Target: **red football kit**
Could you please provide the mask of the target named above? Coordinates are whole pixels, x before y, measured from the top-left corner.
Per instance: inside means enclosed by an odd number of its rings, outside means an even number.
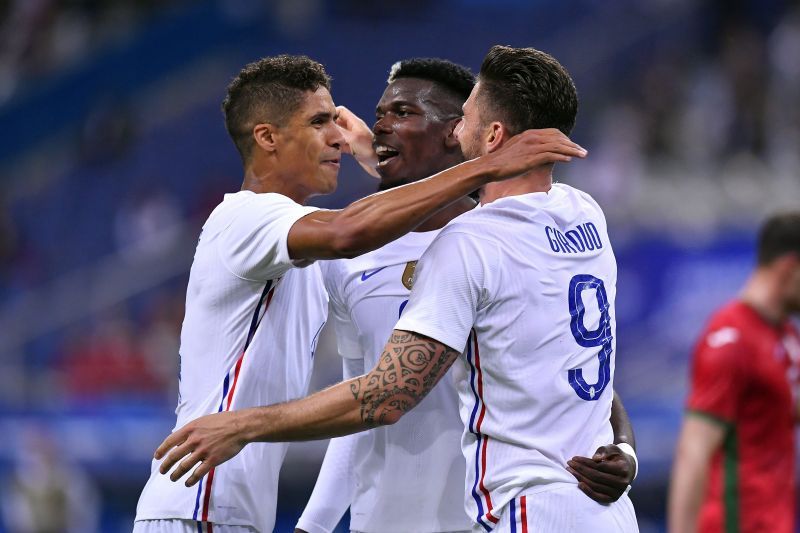
[[[721,423],[727,429],[723,445],[712,457],[707,488],[699,519],[699,531],[703,533],[742,532],[794,533],[795,493],[794,439],[795,399],[793,394],[800,355],[800,337],[789,321],[779,325],[768,322],[749,306],[739,301],[726,305],[713,316],[695,348],[692,367],[692,383],[687,407],[690,413]]]

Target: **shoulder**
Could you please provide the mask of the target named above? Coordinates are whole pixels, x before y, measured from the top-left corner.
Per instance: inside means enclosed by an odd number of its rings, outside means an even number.
[[[500,239],[496,231],[492,230],[496,226],[502,226],[509,215],[502,209],[490,204],[478,207],[453,219],[442,229],[434,240],[432,246],[442,240],[462,239],[466,242],[485,243],[498,243]]]
[[[696,357],[704,359],[714,358],[729,359],[734,358],[743,352],[747,345],[747,332],[751,329],[748,325],[750,320],[748,309],[741,302],[733,301],[718,309],[710,318],[698,341],[696,348]]]

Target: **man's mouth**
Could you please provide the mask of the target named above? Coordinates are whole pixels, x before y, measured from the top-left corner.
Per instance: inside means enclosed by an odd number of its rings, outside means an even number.
[[[330,158],[332,159],[327,159],[322,161],[323,164],[327,164],[335,166],[338,168],[340,165],[340,159],[338,158]]]
[[[375,152],[378,157],[378,165],[379,167],[383,166],[387,164],[394,158],[399,155],[399,151],[393,147],[387,145],[381,144],[375,144],[374,147]]]

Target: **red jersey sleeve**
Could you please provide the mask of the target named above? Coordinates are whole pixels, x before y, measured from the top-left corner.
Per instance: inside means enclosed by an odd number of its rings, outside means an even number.
[[[697,344],[693,357],[691,375],[691,388],[687,404],[687,409],[704,413],[727,422],[733,422],[736,417],[739,399],[744,388],[746,353],[741,333],[737,328],[729,326],[709,328]]]

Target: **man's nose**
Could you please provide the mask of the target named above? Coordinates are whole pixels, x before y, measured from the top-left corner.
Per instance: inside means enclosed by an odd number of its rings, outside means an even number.
[[[385,116],[376,120],[375,124],[373,126],[372,130],[374,134],[385,133],[392,133],[392,126],[390,120]]]

